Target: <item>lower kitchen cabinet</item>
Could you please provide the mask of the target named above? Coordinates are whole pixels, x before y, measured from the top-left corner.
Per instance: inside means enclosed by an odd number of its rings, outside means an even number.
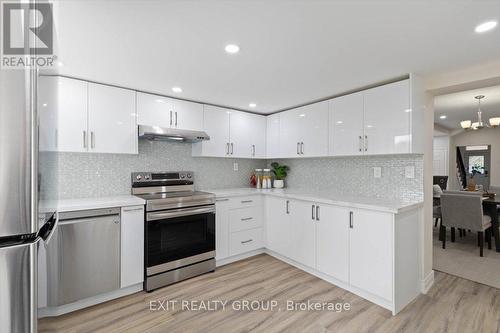
[[[121,262],[120,287],[122,288],[143,282],[144,272],[144,206],[131,206],[121,208]]]
[[[290,210],[290,201],[282,198],[269,196],[265,198],[266,206],[266,245],[268,249],[281,254],[290,253],[292,244],[291,237],[291,228],[289,214]]]
[[[316,258],[316,248],[315,244],[316,240],[316,206],[310,202],[291,200],[289,203],[289,210],[291,235],[290,258],[306,266],[315,268]]]
[[[229,233],[229,209],[232,203],[230,198],[222,198],[220,199],[216,199],[216,259],[219,260],[229,257],[229,241],[228,237]]]

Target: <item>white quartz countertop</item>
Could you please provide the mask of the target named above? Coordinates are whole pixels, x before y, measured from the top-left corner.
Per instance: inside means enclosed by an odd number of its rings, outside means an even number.
[[[43,207],[54,207],[57,211],[62,212],[84,210],[105,208],[122,207],[140,205],[144,205],[145,201],[138,197],[131,195],[124,195],[120,196],[117,196],[94,198],[68,199],[40,201],[41,210],[43,211]]]
[[[312,201],[319,203],[373,210],[387,212],[396,214],[415,209],[423,206],[423,202],[410,202],[398,201],[380,198],[357,196],[350,196],[332,192],[324,191],[299,190],[289,189],[266,189],[266,190],[251,188],[232,188],[228,189],[209,189],[203,190],[215,194],[217,198],[222,198],[242,196],[253,195],[269,195],[297,200]]]

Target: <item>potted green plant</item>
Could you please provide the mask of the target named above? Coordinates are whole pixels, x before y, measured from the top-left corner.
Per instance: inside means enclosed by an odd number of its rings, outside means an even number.
[[[275,178],[273,182],[273,186],[276,188],[283,188],[284,186],[284,181],[287,176],[287,172],[289,171],[289,167],[285,165],[282,165],[276,162],[271,163],[272,173],[274,174]]]

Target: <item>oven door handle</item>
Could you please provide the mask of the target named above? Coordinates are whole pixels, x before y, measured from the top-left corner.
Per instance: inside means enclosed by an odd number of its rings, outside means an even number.
[[[147,213],[147,221],[151,221],[163,219],[180,217],[200,214],[211,213],[215,213],[215,208],[213,205],[212,207],[192,208],[177,209],[165,212],[161,212]]]

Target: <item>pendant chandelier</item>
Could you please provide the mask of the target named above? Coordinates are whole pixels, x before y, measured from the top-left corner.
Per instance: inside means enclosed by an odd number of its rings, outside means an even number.
[[[478,95],[478,96],[473,97],[478,100],[478,102],[477,121],[474,122],[470,120],[464,120],[460,122],[460,124],[463,129],[470,130],[477,130],[481,129],[485,127],[490,127],[495,128],[499,126],[500,124],[500,117],[494,117],[489,119],[489,124],[483,122],[482,117],[481,104],[481,100],[486,96],[482,95]]]

